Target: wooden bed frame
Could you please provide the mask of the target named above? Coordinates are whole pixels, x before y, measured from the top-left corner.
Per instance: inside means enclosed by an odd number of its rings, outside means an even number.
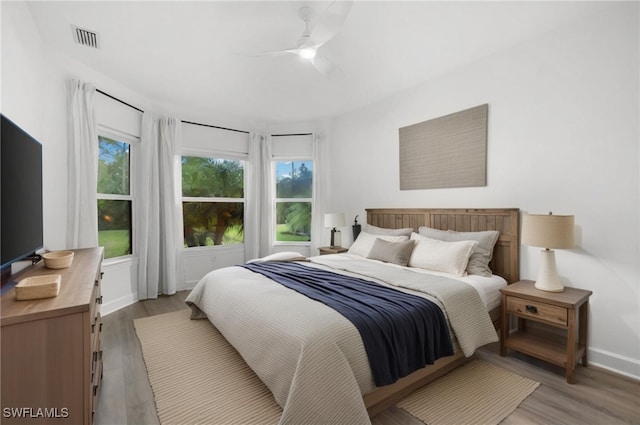
[[[519,280],[519,208],[503,209],[445,209],[417,208],[401,209],[367,209],[367,223],[379,227],[394,229],[411,227],[417,232],[419,227],[424,226],[442,230],[451,230],[465,232],[496,230],[501,233],[495,246],[490,266],[493,273],[501,276],[510,284]],[[459,350],[455,355],[439,359],[433,364],[402,378],[393,384],[379,388],[363,396],[369,415],[372,417],[404,398],[411,392],[444,375],[469,360]],[[496,329],[500,329],[500,306],[489,312]]]

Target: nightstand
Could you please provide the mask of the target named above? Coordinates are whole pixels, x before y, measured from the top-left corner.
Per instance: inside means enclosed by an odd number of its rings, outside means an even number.
[[[348,251],[348,248],[346,248],[339,246],[325,246],[327,247],[322,247],[318,248],[319,250],[320,255],[335,254],[343,253]]]
[[[509,348],[565,368],[567,382],[573,385],[575,365],[580,358],[583,366],[587,366],[588,305],[592,291],[566,287],[563,292],[549,292],[536,289],[533,281],[522,280],[501,289],[502,301],[500,355],[505,357]],[[517,331],[509,333],[509,315],[519,318]],[[543,324],[527,327],[527,320]],[[560,329],[560,332],[553,332],[553,328]]]

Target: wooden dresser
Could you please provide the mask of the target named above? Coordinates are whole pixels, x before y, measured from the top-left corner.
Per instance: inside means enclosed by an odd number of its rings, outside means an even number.
[[[101,265],[103,257],[103,247],[75,250],[73,262],[69,268],[57,270],[45,269],[43,262],[15,276],[16,280],[31,276],[59,273],[62,278],[58,297],[37,300],[19,301],[15,300],[15,288],[1,296],[0,326],[1,350],[1,423],[6,424],[91,424],[96,407],[98,390],[102,375],[102,352],[100,344]]]

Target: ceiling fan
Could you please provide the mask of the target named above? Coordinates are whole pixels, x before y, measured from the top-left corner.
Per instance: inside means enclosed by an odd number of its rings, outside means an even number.
[[[322,74],[328,77],[332,77],[341,74],[341,69],[317,52],[321,47],[335,36],[341,29],[350,11],[353,4],[353,0],[336,0],[331,3],[320,17],[313,22],[314,12],[313,8],[307,6],[299,8],[298,15],[303,21],[305,26],[303,33],[297,40],[295,47],[260,54],[259,56],[272,56],[290,54],[294,54],[309,62]]]

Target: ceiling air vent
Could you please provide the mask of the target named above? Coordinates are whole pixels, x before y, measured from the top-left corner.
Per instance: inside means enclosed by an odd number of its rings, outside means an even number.
[[[98,49],[99,47],[98,33],[85,29],[80,28],[72,25],[72,29],[74,40],[77,43],[89,47]]]

